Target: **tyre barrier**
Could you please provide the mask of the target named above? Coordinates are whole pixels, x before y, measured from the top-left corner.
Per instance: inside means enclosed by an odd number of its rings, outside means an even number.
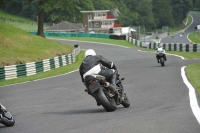
[[[200,44],[189,44],[173,43],[150,43],[147,47],[149,49],[156,49],[158,46],[158,44],[162,44],[162,45],[165,50],[171,51],[175,51],[190,52],[200,52]],[[133,44],[135,44],[137,46],[143,47],[143,43],[143,42],[140,41],[130,37],[126,36],[126,40]],[[144,46],[145,47],[147,46]]]
[[[68,65],[73,63],[76,61],[76,57],[80,52],[80,47],[76,47],[71,54],[64,55],[55,57],[50,59],[47,59],[35,62],[32,62],[24,64],[15,65],[7,66],[0,67],[0,81],[5,80],[7,80],[21,77],[25,76],[29,76],[34,75],[39,73],[48,71],[55,68],[59,68],[59,67]]]

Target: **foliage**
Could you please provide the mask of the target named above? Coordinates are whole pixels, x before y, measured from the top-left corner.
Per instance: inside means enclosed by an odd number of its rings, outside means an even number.
[[[156,29],[157,28],[162,28],[162,26],[169,26],[173,27],[174,25],[173,17],[172,14],[172,10],[171,1],[169,0],[163,0],[159,1],[157,0],[153,0],[153,9],[155,20]]]
[[[200,10],[200,0],[194,0],[193,2],[194,6],[193,4],[194,8],[195,8]]]
[[[57,23],[63,21],[67,21],[71,22],[82,23],[82,15],[79,11],[88,10],[108,10],[113,11],[117,7],[120,11],[117,22],[118,23],[122,24],[123,27],[131,26],[145,26],[148,30],[160,28],[163,26],[167,26],[172,27],[176,26],[182,23],[190,9],[192,9],[194,5],[196,9],[198,7],[200,0],[138,0],[81,0],[3,0],[2,5],[1,5],[4,9],[6,11],[13,14],[19,15],[30,18],[35,19],[38,14],[39,9],[44,9],[45,14],[44,15],[44,21],[46,22]],[[42,5],[38,6],[40,1],[43,1]]]
[[[181,22],[185,19],[183,18],[186,18],[187,14],[189,11],[189,10],[193,8],[193,4],[192,2],[194,1],[188,0],[171,0],[171,3],[173,6],[172,12],[175,23],[177,25],[181,23],[183,23]]]

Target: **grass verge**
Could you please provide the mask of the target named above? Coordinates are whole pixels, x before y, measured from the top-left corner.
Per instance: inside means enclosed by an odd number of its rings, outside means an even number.
[[[193,33],[189,34],[188,38],[194,43],[200,44],[200,33],[198,32]]]
[[[10,14],[5,12],[6,11],[0,10],[0,21],[2,21],[15,27],[17,27],[23,30],[28,31],[37,31],[38,25],[36,19],[35,21],[31,19],[22,17],[15,15]],[[48,25],[44,23],[44,29],[45,29],[51,26],[48,26]]]
[[[41,60],[52,58],[58,56],[67,54],[71,54],[74,48],[73,46],[68,45],[64,44],[54,41],[43,38],[39,36],[33,35],[30,34],[25,31],[7,24],[3,22],[0,22],[0,66],[6,66],[10,65],[23,64],[29,62],[35,62]]]
[[[121,46],[124,46],[132,48],[136,47],[134,48],[138,47],[132,44],[127,41],[123,40],[108,39],[102,38],[88,37],[56,37],[50,36],[52,37],[48,37],[51,38],[61,39],[72,40],[80,41],[95,42],[104,43],[113,44]]]
[[[56,68],[46,72],[42,72],[38,74],[30,76],[23,77],[9,80],[6,80],[0,81],[0,86],[10,85],[13,84],[25,82],[32,81],[44,78],[46,78],[58,75],[65,74],[72,71],[79,69],[80,65],[82,62],[84,58],[84,52],[82,49],[80,53],[76,58],[76,62],[72,64],[65,66],[59,67],[61,68]]]
[[[200,64],[194,64],[192,65],[188,65],[185,70],[186,70],[186,74],[190,82],[194,87],[194,89],[195,87],[197,91],[200,95],[200,81],[199,83],[200,79],[200,75],[199,77],[200,73],[200,69],[198,68],[200,68]]]

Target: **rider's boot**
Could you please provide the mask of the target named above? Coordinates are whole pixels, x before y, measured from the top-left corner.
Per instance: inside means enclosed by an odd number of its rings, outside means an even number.
[[[117,74],[119,73],[115,72],[114,72],[112,76],[111,82],[111,86],[113,86],[112,89],[113,87],[113,92],[117,97],[117,104],[120,104],[119,99],[120,99],[118,90],[117,89],[116,83],[117,79]]]
[[[158,64],[159,63],[159,59],[158,56],[156,56],[157,60]]]
[[[114,72],[112,75],[111,84],[116,88],[117,88],[116,84],[117,78],[117,72]]]
[[[164,53],[164,60],[167,61],[166,55]]]
[[[0,114],[4,113],[3,112],[1,105],[0,103]]]

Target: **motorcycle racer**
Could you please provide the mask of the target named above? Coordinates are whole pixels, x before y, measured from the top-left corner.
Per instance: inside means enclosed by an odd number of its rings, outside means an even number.
[[[116,87],[117,69],[116,65],[112,62],[108,60],[101,55],[96,55],[96,52],[92,49],[87,49],[85,53],[85,58],[80,66],[79,71],[83,84],[84,84],[84,79],[87,75],[96,74],[104,76],[106,79],[110,80],[110,81],[112,85],[115,90],[116,94],[117,92]],[[97,105],[99,105],[98,101],[97,100]],[[90,94],[89,90],[88,93],[89,94]],[[87,91],[86,89],[85,91]]]
[[[158,51],[163,51],[161,52],[165,55],[163,56],[165,61],[167,61],[165,49],[162,47],[162,44],[158,44],[158,47],[157,47],[155,52],[158,64],[159,62]]]

